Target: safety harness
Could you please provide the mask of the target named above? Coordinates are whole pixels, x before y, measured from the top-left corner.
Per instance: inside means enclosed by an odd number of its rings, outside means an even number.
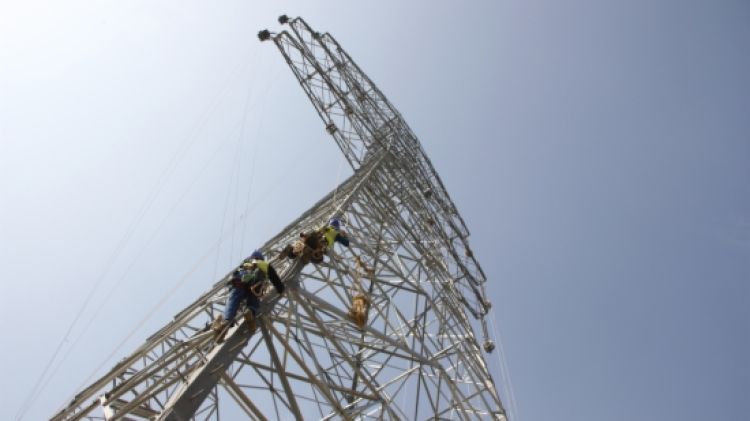
[[[245,288],[256,296],[261,297],[263,296],[265,289],[265,282],[268,277],[268,273],[269,263],[263,260],[254,260],[249,263],[244,263],[242,271],[232,278],[231,283],[234,288]],[[260,268],[260,272],[255,270]]]

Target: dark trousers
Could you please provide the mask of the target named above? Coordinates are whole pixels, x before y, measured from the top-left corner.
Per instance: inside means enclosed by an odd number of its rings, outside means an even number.
[[[246,304],[254,316],[256,315],[260,304],[257,296],[249,291],[245,288],[232,287],[231,291],[224,313],[224,319],[229,322],[230,322],[234,319],[242,301],[246,301]]]

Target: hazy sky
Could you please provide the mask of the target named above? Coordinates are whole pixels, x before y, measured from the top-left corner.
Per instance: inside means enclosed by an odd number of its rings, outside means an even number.
[[[0,308],[4,329],[0,366],[0,419],[45,420],[64,405],[76,391],[122,359],[258,245],[267,240],[350,173],[343,159],[274,45],[256,41],[259,29],[278,30],[277,15],[303,16],[315,29],[332,33],[402,113],[422,143],[471,230],[471,245],[489,279],[488,289],[511,376],[517,420],[747,420],[750,407],[750,12],[748,1],[379,1],[375,2],[31,1],[0,1]],[[487,357],[507,407],[511,404],[496,353]]]

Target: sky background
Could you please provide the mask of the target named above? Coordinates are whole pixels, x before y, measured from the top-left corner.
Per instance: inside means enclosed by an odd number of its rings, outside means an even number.
[[[78,391],[131,352],[258,245],[262,244],[351,173],[275,46],[257,41],[258,29],[279,30],[277,15],[303,16],[318,31],[331,33],[401,112],[422,143],[470,229],[472,248],[488,277],[487,286],[513,389],[503,379],[498,352],[486,357],[514,420],[748,420],[750,407],[750,3],[746,1],[394,1],[219,1],[0,1],[0,318],[3,322],[3,345],[0,354],[0,419],[46,420]],[[310,163],[324,163],[325,171],[309,172]]]

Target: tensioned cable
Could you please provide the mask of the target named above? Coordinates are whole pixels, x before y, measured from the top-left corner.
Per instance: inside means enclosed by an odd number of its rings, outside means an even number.
[[[336,186],[334,191],[333,202],[336,203],[336,199],[338,190],[340,186],[340,179],[344,160],[339,160],[339,162],[335,183]],[[335,212],[339,212],[341,210],[338,206],[335,210]]]
[[[235,157],[235,166],[229,181],[230,181],[227,193],[227,201],[225,211],[225,216],[228,211],[231,219],[235,219],[236,217],[239,200],[242,171],[242,164],[244,160],[243,155],[243,136],[241,132],[237,139],[237,147],[234,153]],[[235,231],[229,232],[230,238],[228,253],[229,265],[234,260],[233,258],[235,246]],[[243,126],[247,118],[247,114],[243,114]],[[229,212],[230,206],[231,208],[231,212]]]
[[[102,284],[102,282],[113,266],[114,262],[127,244],[152,205],[156,198],[183,158],[198,138],[198,134],[206,124],[211,114],[215,112],[230,84],[231,80],[237,76],[242,67],[240,62],[226,78],[222,89],[217,93],[207,111],[203,114],[203,118],[193,128],[188,136],[189,141],[186,147],[181,146],[174,155],[169,164],[158,178],[156,183],[126,231],[106,265],[104,271],[80,308],[75,318],[49,362],[48,366],[40,377],[40,382],[49,370],[49,366],[57,358],[62,347],[68,340],[73,328],[77,325],[82,315],[88,307],[91,300]],[[34,389],[32,398],[20,414],[17,419],[21,419],[30,406],[38,397],[41,392],[51,380],[62,362],[68,357],[64,357],[53,372],[41,387],[37,384]],[[67,355],[71,352],[69,348]],[[79,341],[75,340],[74,345]]]
[[[203,120],[195,125],[188,137],[189,141],[187,147],[180,146],[172,158],[169,164],[158,178],[153,188],[146,198],[136,215],[129,225],[104,267],[104,271],[98,278],[82,304],[49,360],[41,374],[16,415],[16,421],[21,420],[49,381],[51,376],[47,380],[43,386],[42,383],[52,365],[75,327],[112,267],[114,263],[130,240],[133,234],[154,202],[161,190],[173,173],[186,153],[198,138],[197,134],[205,124],[220,102],[221,97],[232,78],[232,74],[237,73],[241,66],[240,62],[225,80],[225,88],[220,90],[209,109],[203,116]]]
[[[213,252],[220,244],[222,240],[218,240],[190,269],[187,273],[180,277],[173,287],[165,294],[161,298],[146,314],[128,334],[114,349],[97,368],[93,371],[91,375],[82,382],[75,390],[80,390],[94,378],[97,372],[103,368],[109,361],[135,334],[155,313],[167,300],[171,296],[180,288],[199,267]],[[233,225],[228,229],[234,229]]]
[[[117,288],[122,285],[122,281],[124,280],[145,251],[146,247],[151,243],[164,226],[166,222],[178,207],[197,182],[206,171],[227,143],[225,142],[220,144],[207,161],[203,168],[198,171],[178,199],[162,219],[157,227],[141,249],[140,253],[135,257],[122,273],[119,279],[107,293],[97,309],[90,319],[85,330],[77,337],[80,339],[102,309],[109,300]]]
[[[242,135],[240,135],[240,140],[237,153],[238,154],[237,169],[235,176],[234,185],[236,186],[232,200],[232,219],[235,219],[237,214],[240,201],[241,182],[242,176],[242,170],[244,159],[244,152],[242,146]],[[236,232],[232,231],[230,234],[229,259],[229,264],[234,261],[235,242]]]
[[[222,242],[226,240],[226,238],[222,236],[221,241],[217,241],[216,246],[212,248],[209,252],[213,251],[215,248],[220,246]],[[239,218],[241,219],[235,221],[229,231],[232,231],[235,226],[241,221],[246,221],[246,218]],[[298,154],[298,158],[306,154],[306,150],[302,149],[298,149],[299,153]],[[252,208],[251,210],[249,206],[248,207],[247,215],[248,214],[252,213],[258,204],[260,203],[256,203]],[[178,206],[180,202],[179,201],[175,205],[170,213]],[[273,186],[269,186],[269,187],[266,192],[273,190]],[[155,310],[153,310],[149,313],[149,317],[152,315]],[[142,323],[136,327],[136,330],[140,328],[142,325]],[[162,300],[159,305],[163,304],[164,303],[162,302],[166,300],[166,298]],[[186,193],[180,198],[180,201],[183,199]],[[111,296],[111,292],[108,297]],[[194,180],[193,184],[196,181]],[[169,215],[170,214],[168,214],[167,219]],[[201,260],[205,260],[205,257],[204,259]],[[128,336],[132,336],[132,333],[131,335]],[[100,369],[99,367],[97,370]],[[297,166],[292,166],[295,167]],[[163,220],[162,223],[164,222]],[[160,227],[161,229],[161,224]],[[102,306],[103,308],[103,303]]]
[[[245,137],[245,130],[248,117],[248,112],[250,105],[254,85],[251,83],[248,89],[242,117],[242,123],[239,138],[238,153],[242,150],[242,142]],[[234,215],[237,215],[237,211],[240,201],[240,182],[242,171],[241,172],[240,162],[238,162],[238,167],[236,185],[237,185],[234,211]],[[235,233],[233,230],[230,251],[230,260],[234,255],[234,247]],[[252,156],[251,177],[254,171],[255,159],[254,153]],[[240,254],[242,251],[242,247],[240,247]],[[256,142],[256,150],[257,148],[257,140]],[[238,159],[240,158],[239,153],[238,154]],[[264,111],[261,108],[261,113]],[[239,234],[242,238],[242,233]]]
[[[265,107],[261,107],[259,120],[256,126],[256,133],[254,147],[251,154],[252,160],[250,170],[250,181],[248,184],[248,195],[246,204],[240,218],[244,220],[243,227],[239,234],[240,238],[239,256],[243,252],[244,246],[244,233],[247,220],[243,218],[249,206],[250,194],[254,175],[260,126],[264,120],[265,112]],[[243,112],[242,127],[240,132],[238,149],[242,146],[242,141],[245,137],[245,132],[250,106],[252,94],[256,85],[252,84],[248,87],[248,91]],[[240,194],[241,190],[240,185],[240,176],[242,174],[239,161],[236,184],[237,184],[234,214],[236,218],[238,205],[241,203]],[[261,96],[259,103],[263,104],[270,88],[270,84],[266,83],[266,87]],[[233,230],[232,235],[232,240],[229,254],[230,260],[234,257],[234,247],[235,233]],[[218,260],[218,251],[217,253],[217,262]]]
[[[241,138],[237,138],[237,148],[233,155],[233,161],[232,170],[230,173],[229,180],[225,202],[224,211],[222,216],[222,220],[219,239],[221,240],[230,205],[230,201],[232,197],[232,192],[235,188],[239,191],[239,182],[240,164],[241,160],[240,156],[241,146],[242,145]],[[234,236],[232,232],[230,234],[232,241],[230,245],[228,256],[231,264],[233,242]],[[220,255],[220,250],[217,250],[216,266],[214,276],[216,276],[216,272]]]
[[[506,358],[505,357],[505,352],[501,338],[493,317],[489,317],[495,340],[497,343],[498,352],[497,356],[501,371],[501,375],[503,379],[503,382],[508,393],[510,411],[512,416],[510,418],[514,421],[520,421],[520,417],[513,387],[511,380]],[[494,314],[494,309],[490,311]]]
[[[91,379],[111,357],[113,354],[123,346],[122,342],[113,352],[102,365],[97,368],[83,384],[88,383]],[[218,240],[213,246],[209,248],[205,255],[201,258],[200,262],[204,262],[216,248],[220,247],[220,243]],[[285,179],[278,179],[279,183],[271,184],[262,192],[264,197],[274,190],[280,182],[285,181]],[[298,154],[290,161],[295,162],[300,158],[305,155],[307,151],[303,149],[300,149]],[[163,304],[170,295],[172,294],[173,290],[169,290],[162,298],[159,305]],[[226,232],[234,229],[244,218],[240,218],[239,220],[236,220]],[[260,204],[256,203],[248,210],[248,214],[252,214]],[[136,328],[137,330],[146,322],[144,321],[140,322]],[[150,311],[148,317],[151,317],[155,311],[155,310]],[[172,208],[176,210],[178,203]],[[225,235],[221,237],[226,241]],[[189,273],[193,273],[192,269]],[[77,389],[81,389],[80,385]],[[71,397],[68,401],[69,401],[73,398]],[[218,151],[214,154],[217,155]]]
[[[261,128],[265,119],[265,113],[266,107],[261,107],[258,124],[256,125],[255,140],[253,143],[253,147],[251,167],[245,206],[243,212],[240,216],[244,221],[240,236],[240,254],[244,249],[244,241],[247,235],[247,215],[250,204],[256,166],[257,153]],[[263,103],[267,97],[271,86],[274,85],[279,75],[277,72],[271,82],[266,84],[265,90],[261,96],[261,103]]]
[[[117,289],[122,285],[124,280],[144,253],[149,244],[154,240],[172,214],[178,207],[198,180],[200,176],[209,166],[226,144],[226,142],[220,145],[206,164],[201,171],[199,171],[177,201],[162,220],[145,244],[141,249],[140,253],[135,257],[123,272],[119,279],[107,293],[105,297],[101,300],[99,305],[81,332],[77,337],[59,362],[46,382],[38,391],[37,396],[43,391],[73,350],[88,331],[94,321],[109,301]]]
[[[246,202],[240,217],[243,221],[243,225],[240,234],[240,254],[244,249],[244,243],[247,233],[247,222],[248,220],[247,215],[250,204],[252,189],[254,180],[254,176],[256,164],[257,152],[259,142],[257,141],[260,128],[256,132],[256,140],[253,144],[252,158],[247,193],[246,198]],[[260,121],[262,124],[263,119],[262,115]],[[264,109],[262,109],[260,114],[264,113]]]
[[[233,155],[233,163],[229,178],[230,182],[228,186],[225,200],[224,211],[222,215],[222,220],[220,228],[219,244],[223,243],[222,236],[226,223],[227,215],[230,205],[230,200],[234,186],[236,185],[236,191],[239,192],[239,180],[241,172],[240,167],[243,135],[247,119],[249,103],[253,89],[253,83],[249,85],[241,122],[240,133],[237,139],[237,148]],[[221,252],[220,247],[217,251],[214,266],[214,277],[217,276],[218,269]],[[229,257],[231,261],[234,245],[234,231],[231,234],[231,241],[229,253]],[[235,208],[237,201],[235,200]]]

